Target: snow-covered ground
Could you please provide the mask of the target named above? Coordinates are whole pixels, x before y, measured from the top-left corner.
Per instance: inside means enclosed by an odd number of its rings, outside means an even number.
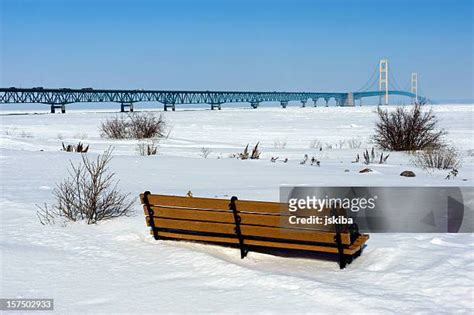
[[[474,172],[474,119],[474,107],[470,105],[438,105],[433,107],[442,127],[448,131],[448,139],[464,156],[458,177],[446,181],[447,171],[426,171],[411,165],[412,156],[402,153],[392,153],[385,165],[372,164],[372,173],[359,174],[364,164],[351,162],[366,149],[371,149],[370,139],[375,121],[374,108],[277,108],[205,110],[190,110],[164,113],[170,129],[169,138],[160,142],[158,155],[149,157],[139,156],[136,151],[137,140],[111,141],[100,137],[99,124],[118,113],[87,110],[70,111],[66,114],[1,115],[0,146],[1,195],[0,199],[1,297],[55,298],[55,310],[62,312],[277,312],[296,313],[339,312],[368,313],[474,313],[474,239],[472,234],[372,234],[363,255],[341,272],[336,262],[298,258],[286,258],[250,252],[247,259],[241,260],[238,250],[214,246],[175,242],[156,242],[149,236],[138,200],[135,205],[136,215],[95,225],[42,226],[37,219],[35,204],[53,203],[52,188],[65,177],[70,161],[78,164],[81,155],[60,151],[61,142],[74,144],[80,141],[90,145],[90,155],[94,156],[112,145],[115,149],[111,168],[120,180],[120,189],[135,197],[146,189],[158,193],[184,195],[190,190],[196,196],[266,200],[278,201],[280,185],[380,185],[387,186],[452,185],[473,186]],[[261,160],[245,161],[229,158],[231,154],[241,152],[248,142],[251,146],[259,141],[261,146]],[[321,161],[320,167],[299,164],[305,154]],[[399,177],[403,170],[412,170],[418,175],[414,178]],[[348,141],[362,142],[361,148],[349,148]],[[207,158],[200,156],[203,147],[213,150]],[[269,158],[279,156],[277,163],[271,163]],[[311,148],[319,143],[323,148]],[[279,162],[287,157],[288,163]]]

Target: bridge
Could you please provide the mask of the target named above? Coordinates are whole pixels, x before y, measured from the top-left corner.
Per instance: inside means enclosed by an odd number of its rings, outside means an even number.
[[[127,109],[133,112],[134,104],[140,102],[160,102],[166,112],[169,108],[174,111],[178,104],[209,104],[212,109],[221,109],[221,105],[227,103],[241,103],[246,102],[250,104],[252,108],[258,108],[262,102],[279,102],[282,107],[286,108],[289,102],[296,101],[301,103],[304,108],[308,101],[312,101],[314,106],[317,106],[318,100],[323,99],[327,107],[330,100],[334,99],[337,106],[355,106],[357,99],[362,103],[362,98],[379,96],[381,105],[383,97],[388,105],[388,95],[402,95],[416,100],[420,98],[417,93],[417,82],[414,83],[412,73],[412,86],[416,87],[410,91],[388,89],[388,64],[385,59],[380,61],[379,90],[374,91],[340,92],[285,92],[269,91],[265,92],[233,91],[179,91],[157,90],[120,90],[84,88],[80,89],[60,88],[45,88],[41,87],[31,88],[0,88],[0,104],[13,103],[38,103],[50,105],[52,114],[58,108],[65,114],[67,104],[78,103],[119,103],[122,113]],[[386,79],[384,84],[384,76]]]

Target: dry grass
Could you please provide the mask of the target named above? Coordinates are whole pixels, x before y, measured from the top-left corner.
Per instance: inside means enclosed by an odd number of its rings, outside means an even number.
[[[75,145],[70,145],[72,144],[65,145],[62,141],[62,150],[68,152],[87,153],[89,149],[89,145],[86,146],[80,142],[79,143]]]
[[[249,144],[247,144],[247,145],[242,153],[231,155],[231,157],[236,157],[243,160],[252,159],[260,159],[261,152],[259,148],[259,143],[258,141],[250,153],[249,148]]]
[[[284,140],[275,140],[274,143],[274,148],[277,149],[285,149],[287,144],[288,143]]]
[[[449,169],[455,169],[459,167],[461,163],[460,155],[456,149],[452,147],[443,147],[438,149],[432,150],[426,150],[414,153],[414,157],[413,164],[419,167],[427,169],[427,168],[440,169],[444,170]]]
[[[312,139],[314,140],[311,140],[309,147],[311,149],[318,149],[322,148],[323,145],[322,145],[321,141],[317,139]]]
[[[212,154],[212,150],[211,149],[206,147],[202,147],[201,150],[200,154],[203,158],[207,158],[210,154],[211,152]]]
[[[137,151],[139,155],[144,156],[148,156],[155,155],[157,154],[158,146],[158,140],[153,140],[149,142],[139,142],[137,145]]]

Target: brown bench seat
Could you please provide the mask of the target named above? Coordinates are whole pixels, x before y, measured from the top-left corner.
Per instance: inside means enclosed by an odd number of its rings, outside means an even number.
[[[338,255],[341,269],[354,258],[359,256],[369,236],[352,233],[340,226],[332,226],[333,230],[324,231],[310,227],[290,226],[283,224],[284,220],[288,221],[288,208],[286,204],[270,202],[239,200],[233,196],[231,200],[221,199],[158,195],[146,192],[140,195],[146,217],[146,223],[151,229],[151,233],[155,239],[165,239],[194,241],[239,247],[241,251],[241,257],[244,258],[249,250],[260,248],[273,248],[327,253]]]

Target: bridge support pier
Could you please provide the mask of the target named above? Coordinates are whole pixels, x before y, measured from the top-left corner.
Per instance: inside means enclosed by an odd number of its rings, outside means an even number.
[[[61,113],[66,113],[66,108],[65,104],[51,104],[51,113],[55,113],[56,108],[61,109]]]
[[[325,102],[326,105],[324,106],[328,107],[328,103],[330,99],[331,98],[324,98]]]
[[[129,107],[129,112],[133,112],[134,111],[133,104],[132,102],[128,103],[122,102],[121,105],[121,112],[125,112],[125,108]]]
[[[259,105],[259,102],[251,102],[251,106],[253,109],[257,109]]]
[[[175,112],[175,104],[173,103],[164,103],[164,111],[168,111],[168,108],[171,108],[173,112],[174,110]]]
[[[351,92],[349,92],[346,99],[345,98],[343,106],[355,106],[355,99],[354,101],[353,93]]]
[[[280,101],[280,104],[282,108],[286,108],[288,104],[288,101]]]
[[[216,109],[221,110],[221,103],[210,103],[211,107],[211,110],[215,110],[215,108],[218,108]]]
[[[302,108],[305,108],[306,104],[307,101],[305,100],[301,100]]]

